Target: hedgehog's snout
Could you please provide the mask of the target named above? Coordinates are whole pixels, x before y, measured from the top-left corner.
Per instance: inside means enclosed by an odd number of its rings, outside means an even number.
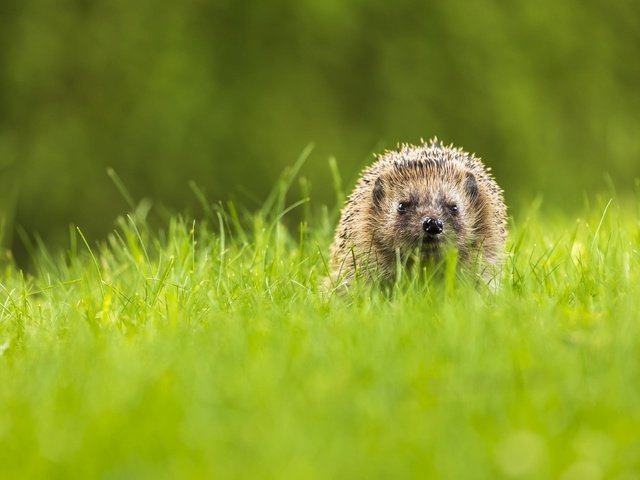
[[[440,219],[431,217],[425,217],[423,221],[422,226],[424,232],[430,235],[438,235],[442,233],[444,229],[443,223]]]

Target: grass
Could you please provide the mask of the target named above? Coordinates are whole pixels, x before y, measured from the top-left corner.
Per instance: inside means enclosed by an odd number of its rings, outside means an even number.
[[[205,222],[171,217],[162,233],[149,229],[144,205],[125,218],[104,244],[90,245],[79,231],[71,231],[69,252],[51,255],[42,245],[36,248],[36,270],[27,276],[6,260],[0,274],[0,474],[1,478],[495,478],[627,479],[640,478],[640,206],[602,201],[586,207],[582,221],[544,214],[534,208],[511,225],[510,253],[500,291],[477,288],[456,277],[445,282],[403,281],[390,293],[360,285],[349,297],[329,297],[321,291],[333,223],[325,212],[299,227],[284,227],[284,193],[292,176],[287,177],[263,210],[251,216],[232,206],[210,208]]]

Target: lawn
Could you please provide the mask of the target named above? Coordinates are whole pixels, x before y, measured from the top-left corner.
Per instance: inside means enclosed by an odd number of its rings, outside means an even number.
[[[302,223],[292,222],[282,195],[274,195],[260,212],[250,215],[231,204],[208,207],[201,219],[167,218],[162,229],[150,228],[144,203],[122,220],[109,238],[100,244],[85,241],[81,230],[71,230],[68,252],[51,253],[42,245],[34,245],[35,269],[27,274],[6,260],[0,273],[0,477],[5,478],[485,478],[640,479],[640,199],[603,198],[586,203],[580,218],[553,214],[534,205],[510,222],[509,256],[497,292],[453,273],[434,281],[409,277],[389,291],[361,284],[346,296],[329,295],[322,289],[335,214],[309,212],[306,204],[290,206],[306,212]]]

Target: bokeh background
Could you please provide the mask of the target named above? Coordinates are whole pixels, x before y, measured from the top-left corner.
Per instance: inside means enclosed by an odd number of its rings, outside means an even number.
[[[292,164],[310,141],[316,145],[301,173],[312,183],[312,204],[336,206],[327,158],[334,155],[347,187],[375,151],[435,135],[477,153],[493,168],[515,217],[532,199],[542,195],[545,207],[570,212],[583,208],[585,196],[615,187],[618,192],[632,192],[640,175],[640,3],[636,0],[442,1],[302,0],[109,0],[1,0],[0,5],[0,216],[3,247],[21,251],[17,227],[53,246],[67,243],[69,224],[79,225],[89,238],[100,238],[113,228],[115,218],[130,208],[105,171],[112,166],[136,200],[147,198],[174,211],[187,211],[198,203],[188,183],[194,179],[212,202],[233,198],[249,208],[258,208],[284,167]]]

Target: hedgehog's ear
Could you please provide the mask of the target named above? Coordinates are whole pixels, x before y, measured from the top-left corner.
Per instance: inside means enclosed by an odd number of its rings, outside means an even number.
[[[467,172],[465,182],[465,187],[468,195],[470,199],[474,202],[478,199],[479,195],[479,191],[477,181],[475,176],[471,172]]]
[[[378,177],[375,182],[372,194],[372,199],[373,203],[376,208],[380,208],[385,195],[384,190],[384,183],[382,177]]]

